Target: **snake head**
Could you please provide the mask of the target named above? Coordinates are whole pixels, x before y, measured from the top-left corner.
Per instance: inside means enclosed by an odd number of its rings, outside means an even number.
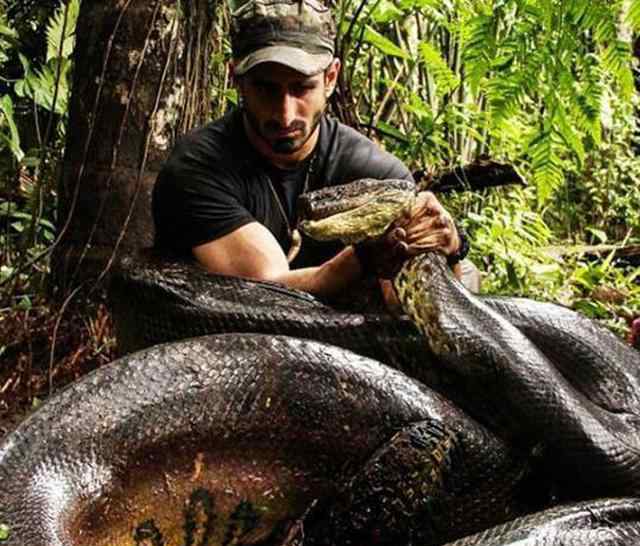
[[[303,194],[298,201],[298,215],[301,220],[299,228],[312,238],[321,241],[340,240],[347,244],[357,243],[363,240],[381,236],[393,221],[408,213],[416,199],[415,184],[409,180],[390,179],[386,180],[362,179],[343,185],[329,187]]]

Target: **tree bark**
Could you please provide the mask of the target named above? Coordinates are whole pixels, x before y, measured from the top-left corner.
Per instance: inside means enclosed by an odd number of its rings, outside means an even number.
[[[213,14],[210,0],[83,0],[77,26],[73,84],[64,162],[58,189],[58,228],[60,240],[52,259],[54,280],[58,286],[69,288],[81,281],[105,271],[117,255],[152,245],[153,225],[150,206],[151,192],[157,174],[179,135],[208,120],[210,100],[208,74]]]

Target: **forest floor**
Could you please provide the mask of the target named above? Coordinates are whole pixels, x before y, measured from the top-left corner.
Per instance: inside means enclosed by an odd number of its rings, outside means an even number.
[[[53,392],[58,390],[94,369],[113,360],[117,353],[109,314],[103,303],[82,302],[68,308],[60,319],[59,306],[42,299],[31,303],[30,309],[19,309],[15,307],[5,310],[0,317],[0,439],[14,428],[34,409]]]

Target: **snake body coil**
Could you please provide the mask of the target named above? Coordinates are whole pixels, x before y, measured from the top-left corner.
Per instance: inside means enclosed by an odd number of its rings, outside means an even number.
[[[343,546],[369,544],[441,544],[503,522],[548,501],[546,486],[536,468],[550,469],[555,493],[567,498],[640,494],[639,355],[588,320],[558,306],[508,298],[475,298],[453,279],[442,256],[431,254],[409,260],[395,279],[395,287],[412,321],[377,314],[336,311],[307,295],[270,284],[210,275],[192,266],[136,259],[123,262],[112,286],[112,301],[119,341],[126,351],[209,333],[217,335],[155,346],[127,356],[95,372],[54,397],[0,444],[0,522],[10,530],[6,546],[278,545]],[[633,499],[591,501],[552,509],[461,539],[455,546],[500,545],[636,544],[640,533],[639,503]],[[312,195],[305,205],[319,227],[325,214],[341,214],[349,230],[348,207],[324,206]],[[412,203],[412,189],[398,186],[393,206]],[[368,181],[340,195],[358,195],[376,185]],[[423,385],[399,372],[351,351],[378,359],[419,379]],[[377,231],[385,229],[387,209],[376,213]],[[425,385],[429,384],[457,402],[459,408]],[[356,208],[368,202],[360,195]]]

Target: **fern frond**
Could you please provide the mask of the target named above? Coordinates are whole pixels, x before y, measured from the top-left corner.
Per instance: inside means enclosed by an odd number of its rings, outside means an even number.
[[[604,51],[602,57],[604,67],[613,74],[617,73],[630,62],[630,47],[628,43],[621,40],[615,39],[611,43]]]
[[[538,201],[541,205],[547,202],[553,193],[554,190],[562,185],[564,181],[564,177],[561,160],[556,150],[556,145],[554,141],[554,134],[552,130],[548,129],[536,137],[529,147],[529,154],[531,158],[531,165],[533,173],[533,181],[537,189]]]
[[[599,144],[601,140],[601,118],[603,106],[603,98],[606,84],[604,75],[601,69],[596,65],[589,67],[588,72],[585,76],[583,85],[578,88],[578,92],[574,95],[574,99],[571,103],[572,107],[572,115],[579,128],[587,133],[593,139],[594,143]]]
[[[518,109],[522,109],[527,100],[535,99],[535,95],[540,88],[540,83],[544,77],[546,57],[543,51],[533,50],[524,58],[517,57],[513,66],[509,66],[502,70],[496,70],[487,86],[487,95],[490,107],[495,123],[499,125],[513,116]]]
[[[585,156],[585,148],[583,142],[582,137],[570,122],[565,109],[562,104],[558,104],[555,113],[553,124],[558,134],[563,140],[566,146],[575,154],[578,159],[580,166],[584,164]]]
[[[585,31],[595,31],[596,27],[603,25],[600,32],[606,32],[607,28],[604,24],[608,18],[608,10],[603,7],[598,1],[580,0],[575,0],[570,8],[569,12],[574,24],[577,26],[578,30]]]
[[[465,64],[467,77],[473,93],[477,92],[481,82],[487,74],[490,68],[495,48],[495,22],[492,14],[481,14],[469,20],[466,40],[463,46],[463,59]]]
[[[618,31],[616,21],[612,16],[611,10],[607,11],[602,10],[598,13],[599,19],[595,26],[595,33],[594,33],[596,40],[600,43],[609,43],[617,39]]]
[[[591,2],[583,0],[570,0],[567,4],[567,14],[570,19],[576,26],[584,28],[590,26],[589,22],[595,20],[594,13],[594,4]]]
[[[630,44],[622,40],[616,39],[605,49],[602,55],[603,67],[612,74],[619,86],[624,100],[629,100],[634,92],[634,86],[633,75],[631,71],[631,62],[632,58]]]
[[[460,79],[450,68],[440,52],[429,42],[422,42],[419,47],[422,59],[426,66],[428,72],[433,78],[437,89],[440,95],[448,94],[460,85]]]
[[[626,14],[626,21],[630,26],[632,30],[636,33],[640,32],[640,0],[630,0],[628,10]]]
[[[80,0],[69,0],[68,4],[60,6],[49,20],[47,24],[46,32],[47,40],[47,62],[52,59],[57,57],[68,58],[73,51],[76,23],[79,12]],[[68,8],[66,24],[65,26],[65,10]]]
[[[523,80],[522,73],[517,73],[513,74],[503,74],[491,80],[487,87],[487,94],[489,101],[490,109],[496,125],[500,124],[515,114],[516,111],[523,101],[526,96],[525,86]]]

